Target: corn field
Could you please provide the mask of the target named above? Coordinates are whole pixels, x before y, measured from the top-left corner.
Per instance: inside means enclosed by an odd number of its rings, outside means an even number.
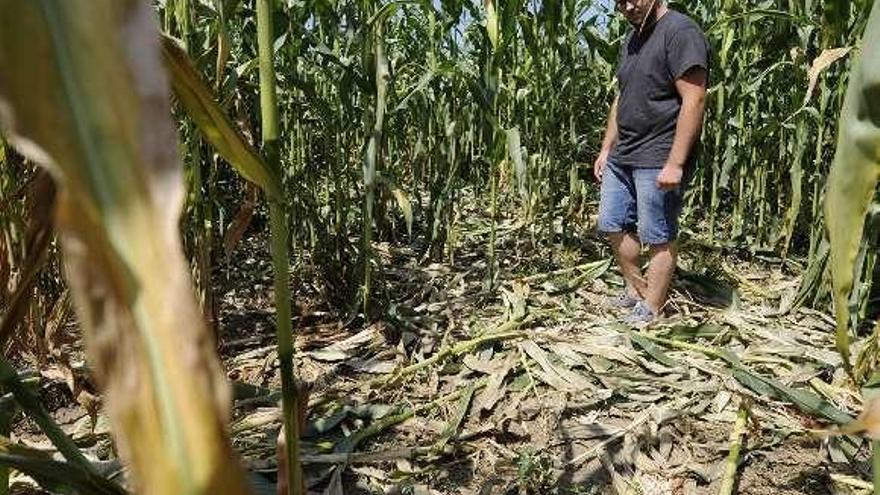
[[[492,7],[498,35],[491,37],[484,31],[485,6],[475,2],[352,3],[276,6],[274,57],[279,84],[279,153],[297,246],[312,257],[329,291],[343,304],[376,292],[368,274],[377,269],[367,241],[386,239],[412,242],[430,260],[454,256],[456,215],[465,190],[484,203],[490,215],[503,207],[516,208],[536,239],[571,240],[570,231],[588,218],[596,190],[583,173],[601,141],[602,124],[614,91],[614,65],[625,26],[602,2],[509,2]],[[711,3],[692,2],[672,5],[700,20],[712,41],[714,75],[701,160],[686,212],[690,232],[717,247],[790,260],[791,256],[812,260],[812,274],[796,304],[820,305],[828,301],[822,261],[827,257],[822,210],[824,187],[833,150],[835,119],[843,100],[851,54],[863,31],[870,2],[817,2]],[[245,130],[259,130],[255,24],[256,13],[248,3],[159,2],[163,31],[180,39],[222,101]],[[223,214],[222,205],[200,200],[209,190],[190,189],[208,225]],[[220,173],[203,152],[190,155],[204,170],[191,169],[194,181]],[[862,314],[867,314],[869,286],[860,289]],[[490,242],[487,278],[493,271]],[[869,266],[863,281],[870,283]]]
[[[880,493],[880,267],[876,261],[880,236],[880,5],[870,0],[681,0],[668,3],[700,24],[711,44],[710,83],[698,158],[683,210],[680,263],[672,300],[676,315],[649,329],[624,328],[601,302],[624,284],[596,227],[599,188],[591,173],[617,89],[616,64],[629,25],[608,0],[0,0],[0,395],[0,493],[301,494],[395,493],[582,494]]]

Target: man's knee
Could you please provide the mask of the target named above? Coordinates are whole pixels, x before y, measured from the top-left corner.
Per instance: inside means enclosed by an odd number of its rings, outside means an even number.
[[[667,253],[674,256],[677,251],[677,243],[673,241],[666,242],[653,244],[648,244],[648,251],[651,256],[658,254],[665,254]]]
[[[606,232],[605,234],[611,244],[615,246],[620,244],[623,240],[626,234],[626,233],[622,231],[620,232]]]
[[[637,245],[641,248],[641,242],[638,237],[634,232],[627,230],[616,232],[605,232],[610,244],[616,249],[625,244],[630,245]]]

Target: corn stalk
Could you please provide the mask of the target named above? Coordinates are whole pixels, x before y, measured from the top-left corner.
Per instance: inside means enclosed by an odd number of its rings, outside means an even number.
[[[304,489],[303,476],[299,460],[300,410],[293,365],[294,356],[289,265],[289,228],[286,204],[282,197],[269,197],[276,314],[276,330],[282,389],[282,406],[286,453],[284,460],[289,477],[288,494],[301,495]],[[271,0],[256,0],[257,18],[263,151],[271,170],[280,171],[279,130],[279,113],[276,91],[276,80],[274,64],[273,4]]]

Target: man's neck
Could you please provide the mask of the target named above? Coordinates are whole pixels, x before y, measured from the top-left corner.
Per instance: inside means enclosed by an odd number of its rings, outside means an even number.
[[[656,8],[654,12],[654,21],[655,23],[667,13],[669,9],[665,2],[661,2]]]
[[[650,30],[669,10],[669,9],[665,1],[657,0],[657,4],[647,15],[641,26],[638,30],[641,33]]]

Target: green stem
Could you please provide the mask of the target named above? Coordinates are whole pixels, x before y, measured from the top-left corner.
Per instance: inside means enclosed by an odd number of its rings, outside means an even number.
[[[263,144],[277,141],[279,134],[279,111],[277,103],[276,78],[273,61],[274,57],[273,50],[274,41],[273,24],[273,9],[271,0],[256,0],[256,7],[258,38],[260,95],[262,131]]]
[[[7,360],[0,356],[0,384],[6,390],[11,392],[20,406],[34,421],[66,459],[91,474],[96,474],[94,468],[71,439],[67,436],[56,422],[50,416],[38,398],[21,380],[18,374]]]
[[[734,492],[736,476],[742,444],[742,438],[746,430],[748,415],[748,409],[741,404],[735,424],[730,436],[730,448],[726,463],[726,466],[721,487],[719,491],[719,495],[732,495]]]
[[[494,162],[490,161],[490,221],[491,228],[488,249],[488,261],[487,286],[490,290],[494,288],[496,275],[495,271],[496,259],[497,215],[497,175]]]
[[[275,298],[277,322],[278,357],[280,364],[283,421],[284,425],[287,469],[290,477],[288,487],[290,495],[298,495],[302,493],[302,473],[299,460],[300,414],[301,405],[295,384],[293,363],[294,353],[291,307],[291,293],[289,285],[290,274],[288,257],[289,253],[287,219],[283,206],[275,202],[270,202],[270,216]]]
[[[366,191],[363,208],[363,242],[364,272],[362,309],[365,320],[369,320],[370,299],[372,279],[371,264],[373,258],[372,253],[372,226],[374,195],[374,191],[372,185],[366,185]]]
[[[356,432],[339,444],[336,453],[351,454],[357,446],[367,439],[376,435],[421,413],[435,409],[441,405],[459,399],[464,393],[470,393],[483,388],[488,384],[488,377],[482,377],[468,387],[463,387],[447,395],[443,396],[428,403],[413,407],[407,406],[401,409],[398,413],[389,415],[363,429]]]
[[[880,441],[872,441],[872,461],[873,473],[874,495],[880,495]]]
[[[270,222],[274,279],[275,300],[277,321],[276,325],[282,389],[282,407],[286,449],[284,461],[287,465],[289,495],[302,495],[304,486],[299,456],[299,430],[300,406],[294,379],[294,357],[289,264],[289,234],[287,213],[283,198],[270,196]],[[273,59],[274,36],[272,26],[273,9],[271,0],[256,0],[257,16],[262,132],[264,154],[270,166],[280,178],[280,156],[278,146],[278,118],[279,112],[276,93],[276,81]],[[283,190],[279,185],[278,190]]]
[[[11,429],[11,421],[14,416],[15,406],[11,403],[0,406],[0,435],[7,437],[9,436]],[[10,471],[8,466],[2,465],[4,466],[0,466],[0,495],[9,495],[9,477]]]
[[[398,382],[404,377],[443,361],[447,358],[464,354],[487,343],[529,337],[526,333],[517,331],[517,329],[534,321],[537,316],[529,315],[522,319],[510,320],[491,331],[473,339],[461,342],[454,346],[443,349],[430,358],[404,368],[389,377],[379,377],[367,383],[367,388],[383,388]]]

